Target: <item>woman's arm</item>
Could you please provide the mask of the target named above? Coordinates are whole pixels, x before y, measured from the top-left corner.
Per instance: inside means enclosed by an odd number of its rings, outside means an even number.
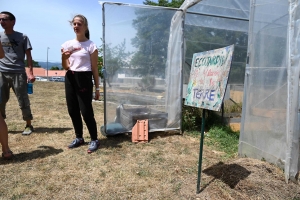
[[[63,49],[61,49],[62,57],[62,65],[65,70],[69,70],[70,66],[69,65],[69,60],[68,60],[71,54],[69,51],[65,51],[64,53]]]
[[[91,67],[93,75],[95,87],[96,90],[95,95],[95,99],[98,100],[100,96],[99,79],[99,75],[97,63],[98,59],[98,50],[95,50],[91,55]]]
[[[4,58],[5,54],[1,43],[0,41],[0,59],[3,58]]]

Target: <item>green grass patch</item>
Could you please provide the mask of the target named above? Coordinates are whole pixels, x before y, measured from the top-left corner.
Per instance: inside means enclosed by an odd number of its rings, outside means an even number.
[[[204,143],[209,146],[213,146],[217,148],[217,150],[222,151],[226,153],[228,157],[234,157],[236,154],[238,150],[239,134],[239,132],[235,132],[230,129],[230,127],[226,126],[214,126],[210,128],[209,133],[205,134],[205,138]]]
[[[235,156],[237,154],[238,148],[239,136],[239,132],[236,132],[232,131],[230,127],[223,125],[216,125],[211,127],[207,133],[205,133],[204,143],[205,145],[214,147],[215,150],[221,151],[226,153],[226,157],[230,158]],[[188,135],[194,137],[200,137],[201,133],[200,131],[190,131],[188,132],[184,132]]]

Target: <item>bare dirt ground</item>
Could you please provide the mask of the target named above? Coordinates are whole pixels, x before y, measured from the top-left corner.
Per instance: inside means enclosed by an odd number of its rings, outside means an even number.
[[[226,159],[223,152],[218,151],[212,147],[204,146],[201,185],[201,192],[196,195],[199,149],[199,138],[173,133],[151,133],[149,142],[144,144],[132,144],[130,135],[122,135],[106,138],[99,133],[101,148],[93,154],[86,154],[88,144],[72,150],[67,149],[67,145],[74,139],[72,124],[67,112],[64,94],[64,84],[57,82],[35,82],[34,87],[34,94],[30,96],[34,118],[33,124],[36,131],[29,136],[21,136],[25,124],[22,120],[21,112],[17,105],[17,101],[13,93],[7,107],[7,122],[9,129],[9,143],[16,157],[11,161],[0,160],[0,199],[165,199],[263,199],[286,199],[295,200],[300,199],[300,185],[293,183],[285,183],[283,171],[275,166],[262,161],[248,158],[237,158]],[[103,123],[103,102],[93,102],[96,120],[99,128]],[[89,142],[89,137],[86,127],[84,127],[84,135],[86,142]]]

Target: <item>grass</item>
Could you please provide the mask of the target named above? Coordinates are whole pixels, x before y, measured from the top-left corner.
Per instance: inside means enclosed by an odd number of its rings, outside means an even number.
[[[210,128],[209,132],[206,135],[205,140],[207,145],[209,146],[213,146],[219,150],[220,151],[222,151],[226,153],[226,157],[233,157],[237,156],[238,147],[239,139],[239,132],[235,132],[230,129],[230,127],[224,126],[215,126],[211,128]]]
[[[205,138],[204,143],[208,146],[214,147],[216,150],[221,151],[225,153],[225,157],[230,158],[237,156],[239,136],[239,132],[234,132],[229,126],[224,124],[221,116],[216,113],[218,112],[211,111],[206,112],[205,127]],[[201,135],[202,111],[201,109],[184,106],[183,126],[184,127],[188,127],[187,130],[191,130],[186,132],[189,135],[193,137],[198,137]]]
[[[239,136],[239,132],[235,132],[230,129],[230,127],[223,125],[218,125],[211,127],[208,132],[205,133],[204,144],[208,146],[212,147],[217,150],[226,153],[223,155],[227,158],[233,158],[237,156],[238,146]],[[194,137],[200,137],[201,133],[200,131],[190,131],[186,133],[188,134],[187,135]]]
[[[299,186],[292,184],[285,184],[282,171],[268,163],[248,158],[236,158],[232,152],[233,157],[223,157],[227,148],[222,151],[223,142],[219,139],[225,135],[217,133],[215,137],[210,131],[205,139],[202,168],[202,190],[200,194],[196,194],[199,151],[199,137],[193,137],[188,134],[183,134],[160,132],[149,134],[149,143],[141,144],[132,144],[130,135],[125,134],[107,138],[99,134],[100,149],[92,154],[86,154],[87,144],[75,149],[70,150],[65,147],[74,139],[74,134],[72,124],[67,112],[64,94],[64,84],[59,82],[36,82],[34,86],[34,94],[30,96],[31,105],[34,118],[33,125],[36,131],[29,136],[21,136],[25,124],[22,120],[21,112],[14,94],[11,92],[11,98],[7,106],[7,122],[9,130],[9,144],[15,155],[14,160],[8,161],[0,160],[0,199],[63,199],[160,199],[164,200],[173,199],[284,199],[300,198]],[[103,124],[103,102],[92,102],[98,128]],[[86,127],[84,125],[84,138],[87,143],[90,139]],[[224,142],[225,146],[231,146],[228,142]],[[222,130],[217,128],[216,133]]]

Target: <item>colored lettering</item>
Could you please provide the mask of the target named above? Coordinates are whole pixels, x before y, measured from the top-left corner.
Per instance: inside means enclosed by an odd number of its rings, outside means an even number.
[[[196,99],[201,100],[201,99],[204,100],[214,101],[215,95],[215,90],[207,89],[206,90],[200,89],[193,89],[194,93],[193,97]]]

